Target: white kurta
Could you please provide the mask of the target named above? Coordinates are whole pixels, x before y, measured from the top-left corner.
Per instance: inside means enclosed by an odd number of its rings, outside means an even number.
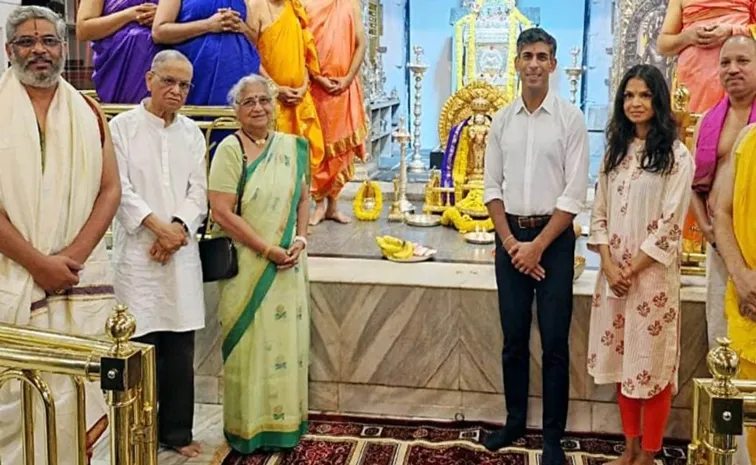
[[[649,172],[641,167],[643,144],[637,141],[630,145],[624,161],[610,173],[601,172],[594,202],[588,246],[596,252],[601,245],[608,245],[614,265],[627,265],[641,250],[655,261],[635,277],[626,296],[617,298],[609,288],[603,271],[599,272],[593,298],[588,349],[588,371],[597,384],[621,383],[622,393],[628,398],[645,399],[653,397],[671,384],[672,394],[677,394],[680,353],[680,262],[682,228],[692,192],[694,161],[687,148],[680,141],[674,144],[675,165],[667,176]]]
[[[146,110],[143,103],[137,108],[117,116],[110,123],[122,184],[122,198],[114,226],[113,260],[115,269],[114,289],[118,302],[127,304],[137,320],[136,336],[159,331],[183,332],[203,328],[205,314],[202,274],[196,233],[207,213],[207,177],[205,157],[205,140],[201,131],[191,119],[179,115],[170,126],[165,127],[164,121]],[[151,213],[169,224],[174,217],[181,219],[190,231],[188,244],[180,249],[163,265],[151,259],[149,252],[157,237],[141,223]]]

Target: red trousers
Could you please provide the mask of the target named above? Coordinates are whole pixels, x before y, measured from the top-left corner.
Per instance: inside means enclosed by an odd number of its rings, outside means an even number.
[[[617,383],[618,401],[624,434],[628,438],[642,437],[641,446],[644,451],[654,453],[661,450],[664,433],[671,408],[672,394],[670,385],[654,397],[647,399],[634,399],[624,396],[621,391],[621,385]]]

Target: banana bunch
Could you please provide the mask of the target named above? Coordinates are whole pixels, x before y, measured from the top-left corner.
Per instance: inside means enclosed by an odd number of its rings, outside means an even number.
[[[376,241],[381,250],[383,255],[388,258],[399,259],[407,259],[413,256],[415,247],[413,243],[387,235],[385,236],[377,236]]]

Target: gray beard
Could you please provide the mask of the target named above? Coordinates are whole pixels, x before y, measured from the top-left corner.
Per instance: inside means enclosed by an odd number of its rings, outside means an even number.
[[[38,88],[49,88],[55,86],[58,82],[64,67],[65,59],[62,57],[57,63],[53,63],[53,69],[48,73],[44,73],[36,74],[30,71],[24,70],[24,65],[15,59],[10,60],[12,64],[11,68],[21,83],[27,86]]]

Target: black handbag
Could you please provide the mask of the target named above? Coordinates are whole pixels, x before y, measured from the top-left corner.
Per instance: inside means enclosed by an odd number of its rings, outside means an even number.
[[[210,228],[210,219],[211,213],[208,213],[204,230],[199,242],[199,249],[203,278],[203,282],[212,282],[229,279],[235,277],[238,273],[238,262],[237,251],[232,239],[226,236],[208,238],[207,233]],[[237,215],[241,216],[241,202],[243,191],[246,181],[246,164],[247,158],[244,152],[243,145],[236,134],[234,134],[237,138],[242,149],[242,169],[240,178],[237,187],[237,199],[235,211]]]

